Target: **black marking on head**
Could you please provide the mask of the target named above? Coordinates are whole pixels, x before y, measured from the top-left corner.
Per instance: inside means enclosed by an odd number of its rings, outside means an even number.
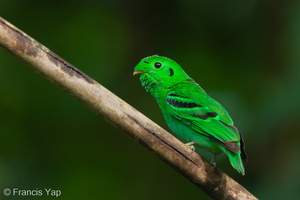
[[[143,61],[144,63],[149,64],[149,62],[145,61]]]
[[[169,70],[170,70],[170,76],[173,76],[174,75],[174,71],[171,67]]]

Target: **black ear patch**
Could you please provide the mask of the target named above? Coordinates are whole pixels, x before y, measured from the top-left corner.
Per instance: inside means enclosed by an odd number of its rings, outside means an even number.
[[[174,71],[171,67],[169,70],[170,70],[170,76],[173,76],[174,75]]]

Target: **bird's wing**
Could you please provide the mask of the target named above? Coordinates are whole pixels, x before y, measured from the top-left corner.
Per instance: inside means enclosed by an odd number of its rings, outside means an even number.
[[[172,113],[174,117],[181,121],[188,126],[191,127],[194,131],[207,137],[213,141],[225,147],[235,153],[236,153],[241,149],[238,143],[241,139],[240,135],[235,126],[234,128],[233,122],[224,107],[216,101],[207,95],[204,91],[198,90],[196,92],[192,90],[182,89],[177,89],[172,91],[167,94],[166,99],[167,107],[168,111]]]

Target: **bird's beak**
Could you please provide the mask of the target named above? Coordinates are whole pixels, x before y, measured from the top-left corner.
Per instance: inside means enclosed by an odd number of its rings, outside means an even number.
[[[134,71],[133,73],[133,77],[134,76],[138,74],[148,73],[150,71]]]

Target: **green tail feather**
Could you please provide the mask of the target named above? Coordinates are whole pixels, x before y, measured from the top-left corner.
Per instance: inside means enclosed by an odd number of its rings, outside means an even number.
[[[243,175],[245,175],[245,170],[242,159],[241,158],[241,151],[237,152],[239,153],[234,153],[230,151],[227,150],[227,154],[230,162],[233,168],[237,170],[237,171]]]

